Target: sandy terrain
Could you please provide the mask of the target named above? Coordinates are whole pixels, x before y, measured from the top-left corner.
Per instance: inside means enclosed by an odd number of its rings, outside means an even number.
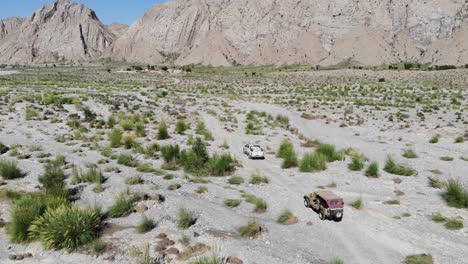
[[[137,206],[145,205],[146,210],[123,217],[104,219],[108,227],[100,237],[108,248],[96,257],[85,247],[71,253],[61,250],[47,251],[37,242],[18,244],[10,243],[6,228],[0,229],[0,263],[142,263],[134,252],[148,244],[151,256],[156,256],[157,235],[163,232],[176,242],[174,247],[181,251],[187,248],[179,239],[185,234],[190,240],[189,244],[204,243],[221,256],[234,256],[249,264],[281,263],[328,263],[334,258],[340,258],[346,263],[403,263],[406,256],[425,253],[433,255],[435,263],[464,263],[468,257],[468,229],[450,230],[431,220],[431,214],[438,212],[449,218],[458,216],[467,225],[468,211],[447,206],[440,194],[444,191],[428,186],[428,176],[442,180],[455,179],[468,187],[468,142],[455,143],[454,139],[468,131],[466,72],[447,73],[437,78],[454,78],[454,84],[465,88],[438,88],[447,91],[447,96],[440,96],[440,102],[449,101],[455,93],[462,106],[441,106],[442,110],[426,114],[423,121],[418,114],[422,106],[410,107],[381,106],[383,110],[375,110],[379,104],[355,106],[347,116],[342,114],[346,107],[336,108],[340,102],[354,103],[339,95],[334,103],[320,103],[318,88],[307,91],[291,87],[294,80],[300,85],[313,87],[335,76],[338,83],[345,78],[362,81],[362,87],[382,85],[391,89],[404,82],[415,84],[414,95],[424,91],[425,74],[384,74],[391,83],[380,83],[368,72],[328,71],[323,73],[278,73],[242,79],[237,76],[180,75],[176,79],[159,75],[124,75],[125,82],[138,81],[149,85],[134,84],[124,88],[124,84],[115,81],[111,87],[94,87],[91,82],[88,89],[74,83],[57,87],[39,86],[35,83],[3,84],[0,89],[3,102],[0,107],[0,142],[30,156],[25,159],[13,158],[11,151],[1,155],[2,159],[17,160],[20,168],[29,174],[24,178],[8,180],[0,188],[28,192],[39,190],[38,177],[44,172],[39,153],[49,153],[51,159],[59,154],[64,155],[68,163],[84,170],[91,164],[96,164],[107,180],[102,184],[103,191],[97,194],[92,183],[71,184],[71,176],[67,181],[69,188],[81,188],[76,204],[85,207],[100,206],[104,212],[111,207],[119,193],[127,191],[151,195],[162,194],[166,201],[145,200],[137,202]],[[163,174],[139,172],[134,168],[118,164],[115,159],[104,157],[100,149],[110,144],[107,135],[111,129],[93,127],[84,119],[83,106],[97,114],[96,120],[107,120],[113,114],[152,113],[145,124],[146,136],[134,139],[145,146],[153,142],[160,145],[179,144],[182,149],[187,148],[188,135],[196,135],[197,120],[203,121],[213,137],[208,146],[209,153],[229,153],[242,165],[233,173],[246,181],[238,185],[228,184],[228,177],[205,177],[209,182],[204,184],[190,182],[192,176],[181,168],[175,171],[162,170]],[[366,177],[363,171],[349,171],[348,166],[352,157],[346,156],[345,160],[328,163],[325,171],[310,173],[300,172],[297,168],[281,169],[282,160],[274,156],[284,138],[291,139],[299,159],[315,149],[303,145],[304,137],[335,145],[338,150],[353,148],[379,164],[381,177],[374,179]],[[304,207],[302,196],[335,182],[336,187],[326,187],[345,199],[344,219],[340,222],[321,221],[314,211]],[[246,134],[247,115],[251,110],[288,118],[290,126],[268,125],[261,117],[255,122],[262,127],[261,135]],[[41,95],[51,88],[60,91],[57,97],[77,97],[81,103],[57,106],[28,99],[28,95]],[[418,172],[416,176],[399,176],[385,172],[383,168],[389,155],[399,163],[408,165]],[[197,222],[187,230],[177,228],[178,209],[185,206],[197,216]],[[251,219],[255,219],[265,230],[255,239],[241,237],[237,230]],[[242,151],[243,145],[255,141],[267,150],[265,160],[250,160]],[[130,153],[141,163],[150,163],[155,169],[165,168],[163,159],[150,158],[122,147],[111,150],[113,154]],[[269,204],[265,213],[253,213],[253,206],[242,197],[242,191],[262,198]],[[135,231],[142,214],[155,221],[157,227],[142,235]],[[284,209],[290,209],[300,221],[292,225],[282,225],[275,222]],[[66,124],[72,114],[78,114],[87,130],[77,137],[76,130]],[[0,202],[0,217],[7,222],[11,221],[12,202],[2,198]],[[163,120],[167,123],[171,139],[157,140],[158,125]],[[175,123],[182,117],[190,126],[183,136],[175,133]],[[257,185],[249,183],[250,175],[256,170],[270,182]],[[27,120],[26,111],[33,106],[41,117],[49,110],[47,120],[37,117]],[[20,254],[31,252],[33,256],[20,261],[8,259],[11,254]],[[238,207],[232,208],[223,205],[226,198],[243,200]],[[389,114],[408,113],[407,119],[389,121]],[[360,211],[348,205],[359,197],[365,205]],[[419,157],[408,159],[401,155],[407,149],[412,149]],[[125,179],[139,175],[141,184],[129,185]],[[436,133],[442,135],[437,145],[428,142]],[[174,191],[168,190],[168,185],[179,183],[182,187]],[[32,71],[19,74],[27,79],[36,74]],[[207,187],[208,193],[195,193],[200,186]],[[306,101],[287,103],[302,96],[307,97]],[[168,181],[162,177],[167,173],[176,176]],[[173,263],[187,263],[169,255]],[[94,73],[86,71],[80,74],[89,78]],[[68,165],[64,171],[70,176],[73,170]],[[42,146],[40,151],[31,151],[31,146]],[[375,95],[376,101],[385,96],[383,92]],[[445,156],[454,157],[451,161],[440,160]],[[305,118],[304,113],[322,117]],[[66,141],[58,142],[58,136],[64,136]],[[386,204],[392,200],[398,200],[399,204]],[[167,96],[155,97],[167,90]],[[461,112],[461,118],[457,121],[457,112]],[[23,98],[12,103],[15,97]]]

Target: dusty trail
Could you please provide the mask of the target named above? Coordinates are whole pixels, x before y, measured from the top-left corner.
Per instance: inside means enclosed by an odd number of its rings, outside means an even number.
[[[419,224],[415,223],[405,226],[395,221],[389,214],[395,208],[381,208],[382,192],[380,187],[370,191],[365,177],[356,179],[361,185],[353,188],[348,186],[351,179],[343,176],[338,164],[331,164],[329,169],[323,173],[311,174],[300,173],[295,170],[284,170],[280,168],[281,161],[270,154],[265,160],[249,160],[242,152],[243,144],[263,138],[260,136],[244,136],[244,125],[241,121],[236,132],[230,133],[223,129],[223,125],[213,115],[201,114],[217,140],[228,139],[230,150],[245,167],[239,171],[247,176],[255,168],[260,168],[261,174],[269,177],[270,183],[263,187],[251,186],[250,190],[256,195],[265,199],[269,206],[269,213],[253,216],[266,224],[269,231],[267,235],[272,244],[277,244],[287,252],[298,252],[304,260],[317,255],[324,260],[330,259],[330,254],[339,257],[346,256],[346,263],[398,263],[407,255],[430,252],[442,263],[460,263],[460,259],[449,257],[459,255],[468,244],[466,241],[459,243],[446,240],[442,243],[437,242],[443,240],[428,233],[421,234]],[[341,148],[357,147],[367,156],[374,157],[380,164],[384,163],[388,152],[397,154],[402,150],[398,144],[388,144],[383,147],[381,143],[367,140],[367,138],[354,136],[355,131],[331,128],[317,122],[307,121],[280,107],[268,105],[259,105],[241,101],[241,108],[248,110],[255,109],[273,114],[280,114],[289,116],[290,124],[308,137],[335,144]],[[317,186],[330,181],[332,177],[341,188],[335,190],[349,201],[360,196],[369,204],[362,210],[358,211],[348,206],[345,207],[345,216],[342,222],[320,221],[314,212],[304,207],[302,203],[302,196],[311,191]],[[301,220],[298,224],[291,226],[283,226],[273,223],[283,208],[289,208]],[[385,179],[383,187],[389,190],[389,198],[393,187],[390,179]],[[308,221],[313,222],[312,226],[305,225]],[[402,205],[400,211],[407,208]],[[416,214],[419,209],[410,212]],[[455,174],[458,168],[453,168]]]

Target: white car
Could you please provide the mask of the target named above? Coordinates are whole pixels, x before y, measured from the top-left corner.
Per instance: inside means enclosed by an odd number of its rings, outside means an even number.
[[[263,159],[265,158],[264,154],[264,150],[258,145],[256,144],[246,144],[243,149],[243,152],[251,159]]]

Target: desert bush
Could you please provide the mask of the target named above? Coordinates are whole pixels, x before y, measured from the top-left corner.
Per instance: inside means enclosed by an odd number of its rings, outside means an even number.
[[[269,179],[266,177],[261,176],[259,170],[255,170],[252,174],[250,179],[250,183],[252,184],[256,184],[269,183]]]
[[[225,262],[225,260],[221,257],[217,255],[213,254],[212,256],[205,256],[199,257],[194,260],[192,260],[188,263],[191,264],[224,264]]]
[[[317,153],[323,154],[326,158],[328,162],[331,162],[339,160],[344,160],[344,152],[337,152],[335,146],[334,146],[330,144],[322,144],[318,146],[317,147],[315,151]]]
[[[298,166],[298,162],[297,157],[294,151],[290,154],[292,155],[286,156],[283,160],[283,161],[281,165],[282,168],[285,169]]]
[[[146,132],[144,123],[140,122],[138,122],[135,126],[135,134],[139,137],[144,137],[146,136]]]
[[[105,251],[106,247],[106,244],[100,240],[98,239],[96,239],[94,240],[88,244],[89,249],[90,249],[93,254],[99,254]]]
[[[241,200],[235,199],[226,199],[224,202],[225,205],[229,207],[236,207],[240,205],[241,204]]]
[[[121,130],[116,128],[117,129],[113,129],[109,134],[110,146],[112,148],[118,148],[121,146],[122,138],[122,132]]]
[[[208,188],[203,186],[201,186],[197,188],[195,192],[199,194],[205,193],[208,192]]]
[[[145,216],[143,216],[141,221],[136,228],[139,234],[140,233],[145,233],[151,231],[155,226],[154,222],[150,219]]]
[[[196,130],[196,134],[204,136],[205,140],[209,140],[209,141],[213,140],[213,137],[211,133],[206,127],[204,123],[205,122],[199,121],[197,124]]]
[[[127,149],[131,149],[138,145],[133,136],[124,136],[123,139],[123,144],[126,150]]]
[[[134,176],[127,178],[125,181],[126,184],[130,185],[134,185],[142,183],[142,179],[138,176]]]
[[[209,155],[206,148],[205,144],[201,138],[197,137],[193,142],[191,150],[185,150],[181,152],[181,160],[185,171],[196,174],[201,174],[205,168],[206,163],[209,159]]]
[[[245,195],[243,196],[245,197],[247,202],[255,205],[254,212],[259,213],[264,213],[267,209],[267,202],[261,198],[255,196],[250,194]]]
[[[416,172],[414,169],[403,165],[398,164],[390,157],[387,158],[386,164],[384,168],[385,171],[392,174],[404,176],[411,176],[417,173]]]
[[[185,132],[189,127],[184,121],[180,120],[176,123],[176,127],[175,129],[176,133],[181,134],[179,135],[184,135]]]
[[[158,140],[164,140],[170,138],[167,128],[167,126],[165,122],[164,121],[160,123],[158,127]]]
[[[180,161],[180,150],[179,145],[167,145],[161,147],[161,155],[166,163],[170,163],[173,162],[178,164]]]
[[[364,204],[361,198],[357,199],[350,203],[349,205],[355,208],[356,209],[362,209],[364,206]]]
[[[294,147],[292,143],[289,140],[285,139],[281,142],[281,143],[276,155],[276,157],[281,158],[285,158],[293,153],[294,153]]]
[[[137,195],[132,195],[128,197],[127,198],[124,194],[120,194],[117,198],[113,205],[110,208],[108,212],[108,216],[112,218],[127,216],[127,215],[131,214],[134,208],[134,203],[140,199]]]
[[[235,161],[235,160],[231,155],[226,153],[227,154],[217,155],[216,154],[208,161],[207,166],[210,175],[217,176],[224,176],[234,171],[235,169],[233,165]]]
[[[405,264],[432,264],[434,263],[432,255],[428,254],[421,254],[419,255],[415,255],[407,256],[405,259]]]
[[[305,154],[300,164],[300,171],[303,172],[314,172],[326,170],[327,166],[326,164],[327,162],[327,157],[324,155],[320,153],[314,152],[316,153],[309,153]]]
[[[151,173],[155,171],[155,170],[151,163],[140,163],[142,164],[138,164],[137,169],[138,172],[147,173]]]
[[[81,176],[82,181],[90,183],[103,183],[104,181],[104,177],[101,171],[96,168],[92,167],[86,173],[82,175]]]
[[[462,220],[455,218],[454,218],[447,220],[447,221],[444,225],[447,229],[452,230],[456,230],[463,229],[464,225]]]
[[[433,213],[431,217],[432,221],[437,222],[435,223],[439,223],[447,221],[447,218],[443,216],[440,213],[436,212],[438,213]]]
[[[233,176],[228,179],[228,183],[231,184],[235,185],[239,185],[243,183],[244,183],[244,179],[240,176]]]
[[[428,177],[429,185],[429,186],[434,188],[443,189],[447,188],[447,182],[443,181],[430,177]]]
[[[248,225],[240,227],[238,230],[241,236],[248,237],[256,237],[261,234],[262,230],[261,226],[254,220],[250,221],[249,221]]]
[[[123,165],[130,167],[137,167],[138,163],[130,154],[121,154],[118,156],[117,163]]]
[[[454,142],[457,143],[463,143],[464,141],[464,137],[463,136],[459,136],[455,138]]]
[[[440,157],[440,160],[445,161],[452,161],[455,159],[452,157],[447,156],[444,156]]]
[[[361,171],[364,167],[364,163],[363,159],[359,156],[355,156],[353,157],[351,162],[348,166],[348,168],[352,171]]]
[[[65,186],[65,182],[64,181],[66,177],[65,173],[62,169],[58,164],[53,162],[48,162],[44,167],[44,172],[38,179],[46,193],[61,193]]]
[[[436,135],[434,135],[429,142],[433,144],[438,143],[440,138],[440,135],[438,134]]]
[[[367,177],[378,178],[380,175],[379,171],[378,164],[377,162],[372,162],[367,169],[365,173],[365,174]]]
[[[292,212],[290,210],[286,209],[279,215],[279,216],[277,220],[277,223],[283,224],[290,219],[290,218],[294,216]]]
[[[179,210],[178,227],[181,229],[187,229],[191,226],[195,224],[197,219],[193,216],[192,212],[185,208],[180,208]]]
[[[342,259],[338,258],[333,258],[330,262],[330,264],[344,264],[344,261]]]
[[[464,189],[460,182],[452,179],[450,179],[449,181],[448,179],[448,184],[446,192],[442,194],[442,196],[446,201],[449,206],[459,208],[468,208],[468,190]]]
[[[100,216],[96,210],[88,209],[83,209],[76,206],[69,206],[63,205],[55,209],[49,209],[41,216],[34,221],[29,228],[30,235],[34,238],[38,239],[46,249],[75,249],[80,246],[88,243],[96,239],[101,225],[101,221]]]
[[[408,150],[404,150],[403,157],[410,159],[413,159],[418,157],[416,153],[412,150],[410,149],[406,149]]]
[[[16,162],[12,161],[4,160],[0,160],[0,176],[4,179],[12,179],[21,178],[27,175],[25,174],[27,173],[22,172],[18,167]]]

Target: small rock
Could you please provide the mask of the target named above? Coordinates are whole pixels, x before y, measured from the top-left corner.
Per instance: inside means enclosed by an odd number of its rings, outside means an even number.
[[[24,253],[23,256],[24,258],[28,258],[32,257],[32,253]]]
[[[394,178],[393,181],[395,184],[400,184],[402,182],[401,178]]]
[[[16,258],[16,260],[22,260],[25,258],[21,255],[17,255]]]
[[[167,238],[167,235],[165,233],[161,233],[157,235],[156,238],[161,239]]]
[[[148,208],[145,204],[139,203],[141,204],[139,204],[135,207],[135,211],[139,213],[141,213],[149,209]]]
[[[179,250],[177,248],[173,247],[172,247],[168,249],[164,252],[171,255],[175,255],[179,254]]]
[[[11,260],[16,260],[17,258],[17,256],[13,254],[11,254],[7,257]]]
[[[243,261],[240,259],[236,257],[231,256],[227,258],[227,263],[232,264],[243,264]]]
[[[310,226],[313,225],[313,222],[309,221],[305,224]]]
[[[199,233],[195,232],[193,234],[194,237],[198,237],[201,235]]]
[[[157,252],[161,252],[165,250],[166,250],[166,246],[162,244],[157,244],[155,247],[155,251]]]

